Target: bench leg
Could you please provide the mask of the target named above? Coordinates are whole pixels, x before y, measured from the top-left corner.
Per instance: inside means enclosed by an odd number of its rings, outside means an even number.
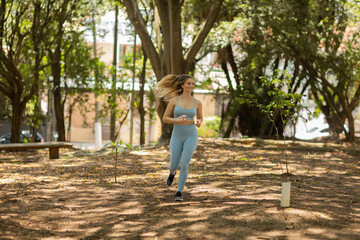
[[[55,147],[51,148],[49,148],[50,152],[49,150],[49,155],[50,159],[58,159],[59,157],[59,148]]]

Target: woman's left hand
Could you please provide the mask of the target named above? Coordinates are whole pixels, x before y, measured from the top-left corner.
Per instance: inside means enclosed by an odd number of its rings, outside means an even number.
[[[199,128],[201,126],[202,122],[200,119],[197,119],[195,125],[195,126]]]

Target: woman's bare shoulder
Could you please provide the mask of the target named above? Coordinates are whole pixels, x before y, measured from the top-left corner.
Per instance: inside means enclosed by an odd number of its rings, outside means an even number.
[[[197,106],[201,106],[202,105],[201,101],[195,98],[196,104]]]
[[[172,98],[169,100],[168,105],[176,105],[177,103],[177,98],[175,97],[173,98]]]

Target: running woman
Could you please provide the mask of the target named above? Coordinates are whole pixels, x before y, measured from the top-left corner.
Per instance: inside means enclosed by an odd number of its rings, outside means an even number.
[[[200,127],[203,121],[202,108],[201,102],[193,97],[193,92],[195,85],[193,78],[191,76],[183,74],[177,75],[170,74],[164,77],[155,87],[155,95],[160,98],[169,103],[168,104],[163,117],[163,122],[175,125],[174,126],[170,142],[170,161],[169,168],[170,172],[167,181],[167,185],[171,186],[178,168],[180,167],[180,171],[177,191],[175,197],[175,201],[183,201],[182,194],[188,175],[188,171],[191,158],[196,149],[198,141],[198,137],[196,127]],[[193,119],[196,115],[196,121]]]

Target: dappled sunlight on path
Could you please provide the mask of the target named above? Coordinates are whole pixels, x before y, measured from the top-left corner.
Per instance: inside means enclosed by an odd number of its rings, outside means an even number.
[[[309,151],[289,149],[286,156],[282,149],[261,147],[253,147],[240,143],[208,139],[199,141],[199,146],[190,164],[189,177],[183,193],[184,201],[179,203],[174,201],[178,174],[172,187],[167,187],[165,183],[168,172],[169,151],[167,147],[156,147],[143,149],[138,152],[127,152],[120,156],[116,184],[114,180],[114,161],[107,150],[97,151],[63,150],[62,159],[49,160],[46,151],[22,152],[2,152],[0,158],[1,177],[0,182],[0,235],[5,239],[357,239],[360,235],[360,175],[359,156],[338,150],[332,152],[317,150]],[[285,162],[286,157],[292,174],[287,180],[292,182],[291,197],[291,208],[280,208],[281,184],[284,180]]]

